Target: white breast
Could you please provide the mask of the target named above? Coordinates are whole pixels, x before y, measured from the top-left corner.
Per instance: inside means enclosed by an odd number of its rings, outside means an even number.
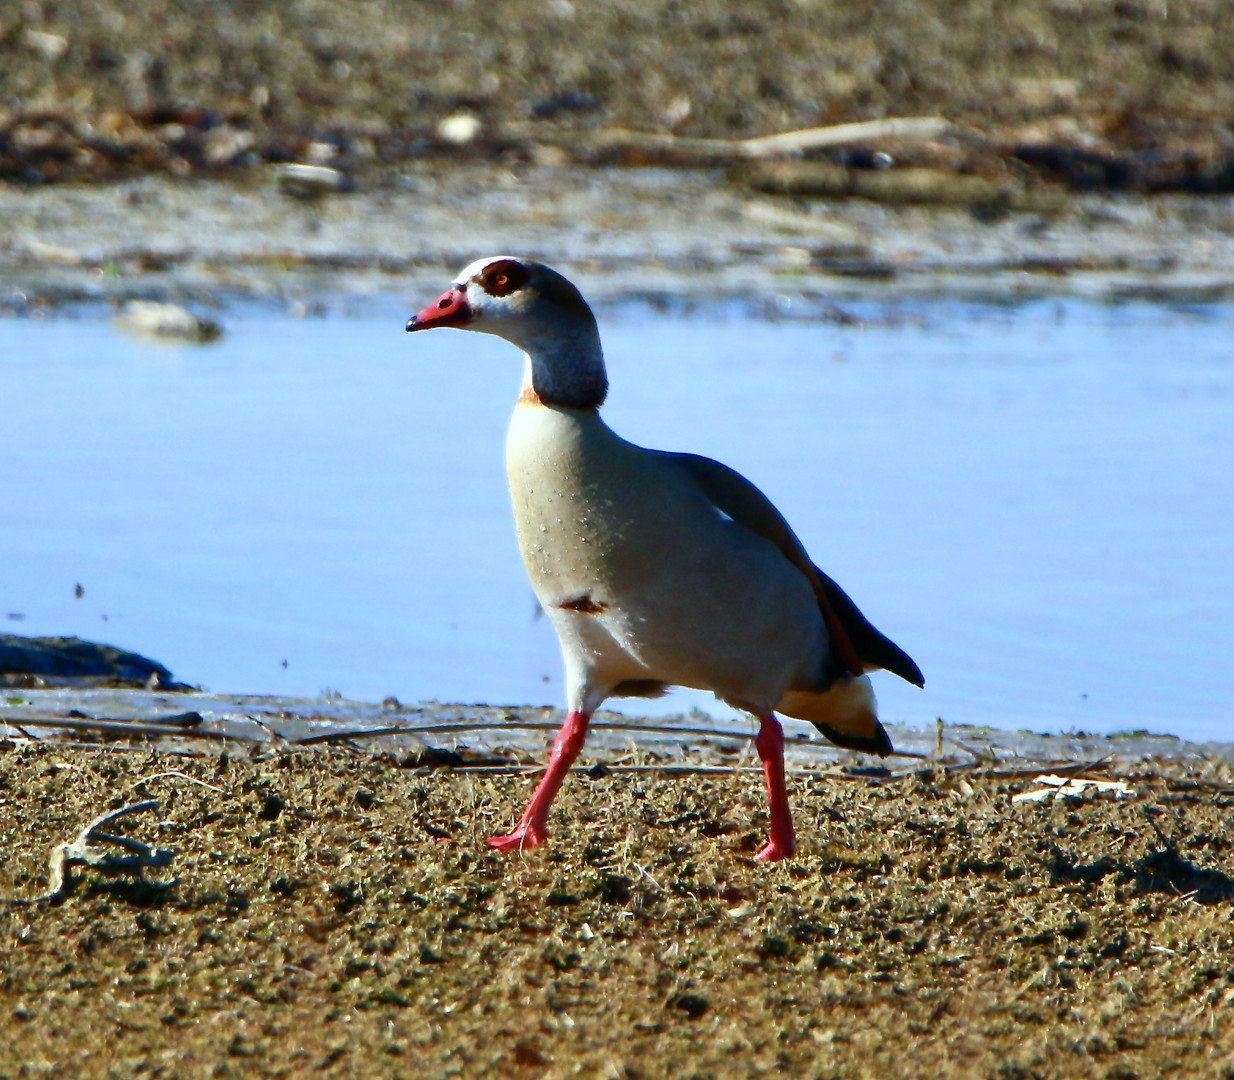
[[[512,417],[507,442],[507,467],[520,547],[533,588],[557,630],[565,657],[572,706],[590,711],[622,680],[640,678],[713,691],[722,699],[765,716],[789,687],[813,687],[822,663],[826,632],[810,585],[773,544],[722,516],[673,457],[633,446],[612,432],[594,410],[579,411],[536,404],[519,404]]]

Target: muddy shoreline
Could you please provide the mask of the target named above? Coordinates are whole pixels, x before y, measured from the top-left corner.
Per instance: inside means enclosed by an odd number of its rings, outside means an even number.
[[[0,310],[27,315],[74,304],[119,304],[132,299],[172,300],[213,307],[250,299],[295,311],[332,310],[391,295],[419,302],[478,254],[500,250],[538,258],[562,267],[600,305],[630,301],[699,305],[737,303],[754,316],[836,318],[845,301],[895,302],[943,298],[1002,304],[1068,296],[1104,302],[1221,303],[1234,296],[1234,201],[1228,198],[1076,196],[1048,213],[1013,212],[983,221],[966,208],[899,206],[766,195],[728,184],[719,170],[527,168],[494,173],[485,165],[389,172],[380,185],[307,203],[280,193],[272,173],[263,183],[182,183],[154,178],[86,187],[0,188],[0,217],[9,227],[0,244]]]
[[[145,689],[107,679],[60,680],[68,685],[44,686],[48,680],[10,680],[0,692],[0,736],[15,738],[73,735],[60,720],[77,729],[81,740],[124,738],[123,724],[143,724],[164,741],[186,740],[175,749],[222,752],[230,747],[258,754],[293,746],[346,745],[372,753],[416,754],[424,750],[456,755],[458,766],[473,757],[505,756],[507,764],[536,764],[565,715],[560,709],[547,706],[385,701],[365,703],[336,696],[305,698],[215,693],[169,684],[159,689]],[[892,764],[896,770],[915,769],[914,763],[1052,765],[1102,761],[1126,767],[1149,762],[1177,764],[1234,762],[1234,742],[1187,741],[1165,731],[1127,731],[1104,735],[1081,732],[1049,733],[939,723],[929,729],[886,722],[896,751]],[[755,735],[755,726],[743,717],[725,718],[692,713],[646,720],[603,709],[597,713],[588,745],[594,752],[617,759],[633,747],[654,750],[662,759],[704,765],[731,764]],[[789,764],[805,769],[879,765],[874,759],[835,747],[802,721],[785,721]]]

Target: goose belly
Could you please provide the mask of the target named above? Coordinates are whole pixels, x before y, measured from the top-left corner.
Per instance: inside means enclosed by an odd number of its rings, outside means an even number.
[[[599,418],[538,406],[520,406],[511,425],[507,457],[515,520],[523,558],[534,589],[559,634],[570,682],[590,682],[604,691],[627,679],[647,679],[712,691],[726,701],[758,712],[770,711],[788,687],[814,685],[827,644],[818,606],[808,582],[771,543],[722,516],[672,458],[650,452],[619,439]]]

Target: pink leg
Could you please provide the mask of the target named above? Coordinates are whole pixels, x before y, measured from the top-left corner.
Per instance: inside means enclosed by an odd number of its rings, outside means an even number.
[[[768,844],[754,857],[761,861],[779,861],[792,856],[795,850],[795,839],[786,790],[783,751],[784,741],[781,725],[775,717],[770,715],[760,719],[761,727],[755,742],[762,764],[767,787],[770,822]]]
[[[520,850],[539,846],[547,840],[547,821],[549,809],[568,771],[583,747],[589,725],[589,715],[580,712],[570,711],[554,742],[547,769],[524,812],[516,829],[509,835],[488,837],[488,845],[501,850]]]

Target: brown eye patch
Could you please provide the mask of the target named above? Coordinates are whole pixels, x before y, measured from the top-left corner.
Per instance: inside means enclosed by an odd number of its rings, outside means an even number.
[[[492,296],[499,297],[507,296],[523,287],[528,281],[529,273],[524,265],[514,260],[502,260],[493,263],[484,268],[480,275],[479,281],[483,289]]]

